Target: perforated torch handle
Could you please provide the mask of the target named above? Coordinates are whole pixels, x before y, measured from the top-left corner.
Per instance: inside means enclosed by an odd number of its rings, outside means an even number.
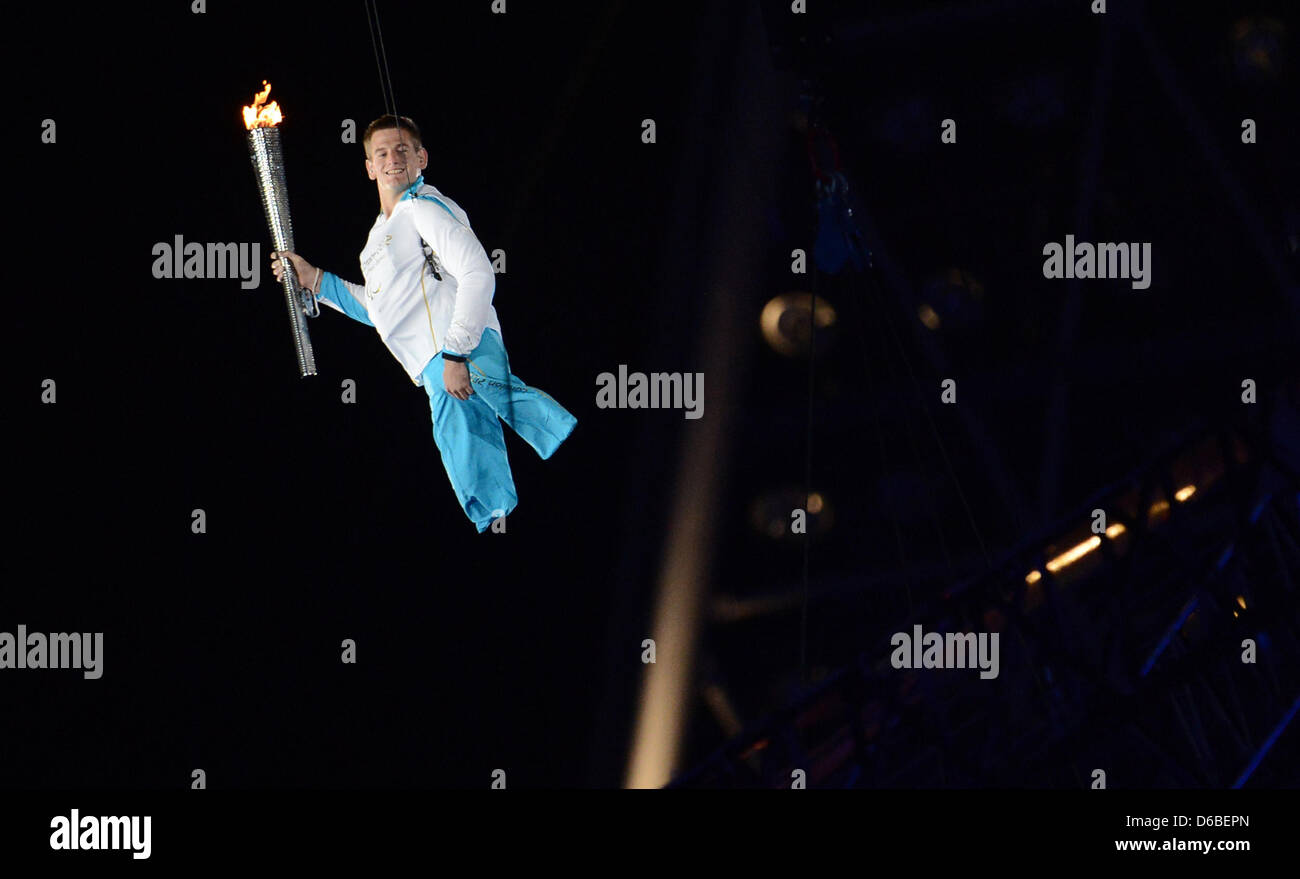
[[[294,251],[292,224],[289,209],[279,129],[272,127],[249,129],[248,138],[250,153],[273,243],[277,252]],[[301,377],[317,374],[313,351],[306,324],[306,293],[300,287],[291,263],[284,258],[284,270],[281,278]]]

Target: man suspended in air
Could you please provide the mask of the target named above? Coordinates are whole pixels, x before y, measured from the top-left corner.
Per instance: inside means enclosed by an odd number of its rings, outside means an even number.
[[[363,137],[368,177],[376,181],[381,208],[360,258],[364,286],[317,268],[293,252],[271,253],[273,273],[280,279],[283,256],[292,262],[298,279],[330,307],[374,328],[416,386],[424,386],[430,400],[434,439],[461,507],[480,533],[516,507],[517,499],[500,421],[504,421],[546,460],[574,430],[577,419],[551,397],[511,374],[493,298],[496,283],[493,268],[462,207],[425,182],[421,172],[429,163],[419,129],[409,117],[386,115],[369,124]]]

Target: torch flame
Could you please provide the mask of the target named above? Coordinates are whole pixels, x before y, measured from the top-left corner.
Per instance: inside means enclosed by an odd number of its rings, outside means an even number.
[[[256,94],[253,106],[244,106],[242,109],[246,130],[261,127],[272,127],[280,123],[283,117],[277,102],[272,101],[268,105],[263,106],[271,90],[271,85],[263,79],[264,90]]]

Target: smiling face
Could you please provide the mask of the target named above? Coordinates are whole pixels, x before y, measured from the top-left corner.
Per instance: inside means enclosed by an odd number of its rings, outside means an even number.
[[[397,127],[374,131],[369,142],[366,166],[369,178],[377,181],[381,189],[400,191],[410,186],[426,166],[428,159],[427,151],[406,131]]]

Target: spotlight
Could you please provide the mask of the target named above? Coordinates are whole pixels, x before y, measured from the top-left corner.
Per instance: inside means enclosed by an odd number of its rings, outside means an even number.
[[[808,534],[816,536],[826,533],[833,525],[834,517],[833,506],[824,493],[814,491],[806,495],[803,488],[788,487],[781,489],[772,489],[757,497],[750,506],[750,523],[756,531],[773,540],[798,541],[803,539],[804,535],[793,530],[796,523],[801,520]],[[804,512],[802,516],[795,516],[796,509]]]
[[[957,267],[950,267],[931,274],[922,287],[923,304],[918,308],[918,317],[926,327],[933,331],[938,329],[941,321],[947,331],[960,331],[969,329],[982,322],[984,287],[983,283],[967,271]]]
[[[764,339],[772,349],[789,358],[808,354],[813,300],[811,294],[805,291],[777,295],[764,306],[760,319],[760,324]],[[818,296],[815,303],[815,315],[819,334],[834,326],[837,321],[836,311],[826,299]],[[819,350],[824,343],[819,340]]]

